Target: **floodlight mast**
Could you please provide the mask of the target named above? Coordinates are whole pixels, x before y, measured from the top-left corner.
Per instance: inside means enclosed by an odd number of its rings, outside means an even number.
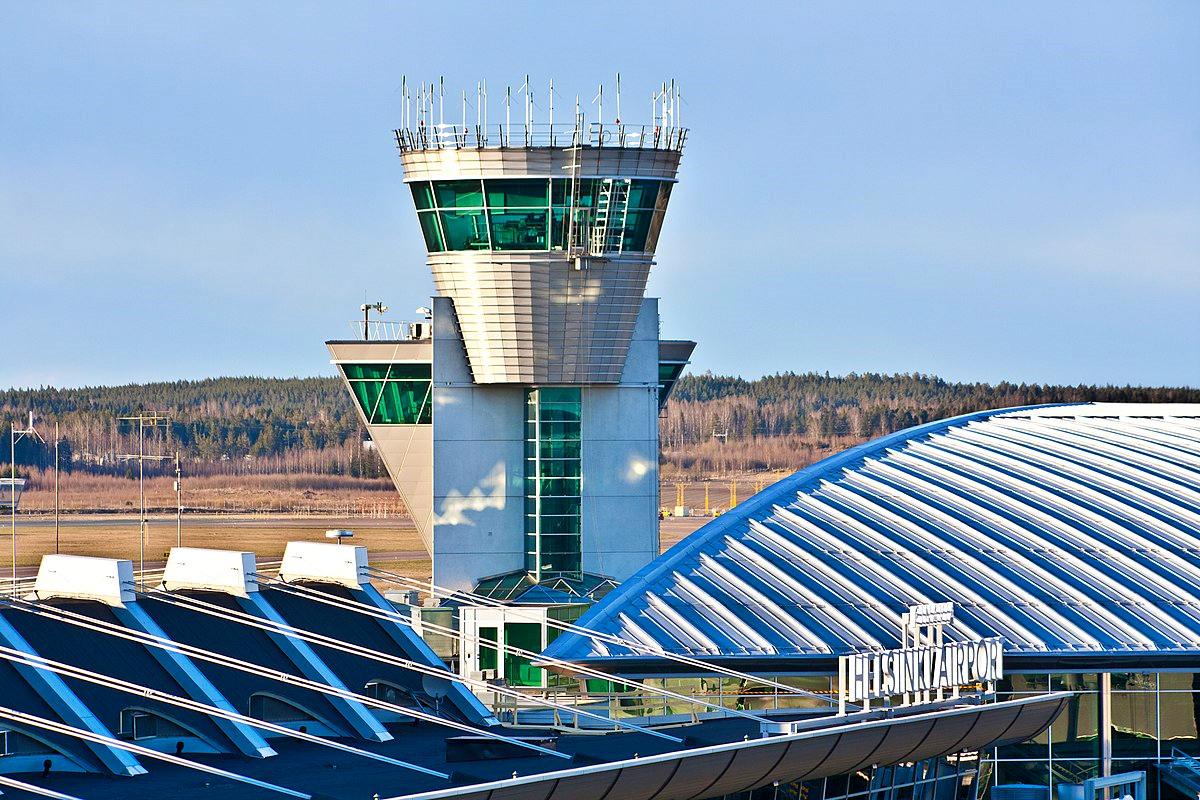
[[[10,432],[11,480],[10,484],[11,498],[11,535],[12,539],[11,550],[12,563],[11,568],[11,591],[14,597],[17,595],[17,531],[16,527],[17,503],[17,480],[15,456],[15,447],[16,443],[27,437],[36,439],[44,444],[45,440],[35,429],[33,423],[34,412],[30,411],[28,417],[28,426],[23,429],[17,429],[15,420],[11,425]]]
[[[144,464],[146,460],[160,461],[172,459],[171,455],[146,455],[144,446],[145,432],[147,428],[163,427],[169,429],[169,415],[163,412],[142,412],[135,415],[119,417],[117,421],[136,422],[138,426],[138,454],[118,454],[116,459],[125,461],[138,460],[139,498],[139,580],[144,580],[145,563],[146,513],[144,489]]]

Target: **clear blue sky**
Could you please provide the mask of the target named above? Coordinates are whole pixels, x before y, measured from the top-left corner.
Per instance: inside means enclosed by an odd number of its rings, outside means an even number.
[[[681,80],[691,136],[649,289],[662,299],[663,334],[699,340],[693,369],[755,376],[772,371],[923,371],[963,380],[1200,384],[1200,7],[1199,3],[516,3],[8,3],[0,11],[0,255],[5,337],[18,340],[0,364],[0,385],[75,385],[236,374],[329,374],[323,339],[345,336],[363,298],[386,300],[404,318],[433,291],[390,131],[399,122],[401,77],[446,78],[449,87],[518,85],[527,71],[539,86],[552,76],[567,102],[621,71],[628,122],[649,115],[648,92],[666,76]]]

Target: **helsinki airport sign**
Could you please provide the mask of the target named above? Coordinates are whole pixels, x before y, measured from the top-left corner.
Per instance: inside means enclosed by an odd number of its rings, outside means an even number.
[[[953,621],[953,603],[915,605],[903,616],[903,645],[900,649],[852,654],[839,658],[840,708],[844,714],[846,703],[863,703],[863,708],[869,708],[872,700],[899,698],[906,704],[911,699],[920,702],[942,698],[948,689],[956,697],[960,687],[978,684],[993,686],[1003,673],[1003,643],[999,637],[968,641],[946,642],[943,627]]]
[[[847,660],[847,701],[852,702],[949,689],[977,683],[989,683],[1002,677],[1002,644],[999,638],[963,642],[949,642],[939,645],[859,654],[842,657]]]

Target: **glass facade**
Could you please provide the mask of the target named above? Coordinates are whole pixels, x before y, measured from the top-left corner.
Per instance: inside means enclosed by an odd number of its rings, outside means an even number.
[[[352,393],[368,421],[373,424],[431,424],[432,418],[431,385],[431,365],[427,363],[393,363],[389,364],[344,364],[340,366],[350,386]]]
[[[526,569],[536,582],[549,575],[582,575],[581,530],[582,525],[581,502],[581,388],[533,388],[526,392],[525,447],[525,517]]]
[[[682,373],[688,362],[660,362],[658,369],[659,388],[658,397],[658,403],[660,411],[665,407],[667,400],[674,385]]]
[[[410,186],[423,235],[429,252],[476,250],[510,250],[533,251],[562,250],[566,245],[571,199],[571,180],[564,178],[509,178],[499,179],[410,182]],[[580,178],[575,222],[581,231],[589,226],[615,183],[628,188],[621,219],[610,209],[610,225],[624,225],[619,237],[624,251],[653,253],[671,190],[670,182],[656,180]]]
[[[752,791],[722,796],[724,800],[849,800],[856,797],[865,800],[972,800],[975,796],[979,764],[976,756],[965,754],[867,770],[840,776],[763,787]]]
[[[1097,673],[1037,673],[1008,675],[1000,684],[997,699],[1012,699],[1052,691],[1070,690],[1078,693],[1048,731],[1031,740],[998,748],[985,759],[985,780],[981,781],[981,796],[993,785],[1019,783],[1049,785],[1053,793],[1057,784],[1077,783],[1100,774],[1100,681]],[[1146,769],[1151,779],[1147,788],[1151,795],[1157,794],[1154,765],[1171,760],[1176,755],[1200,756],[1200,673],[1180,672],[1148,673],[1111,673],[1111,728],[1113,773]]]

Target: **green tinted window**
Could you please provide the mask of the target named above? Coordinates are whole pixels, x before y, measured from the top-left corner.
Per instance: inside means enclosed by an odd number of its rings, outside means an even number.
[[[547,194],[549,179],[513,179],[489,180],[485,182],[487,191],[487,203],[489,208],[545,208],[548,204]]]
[[[430,209],[434,208],[432,191],[429,183],[424,181],[410,184],[410,188],[412,192],[415,205],[418,210]]]
[[[478,180],[460,180],[458,181],[434,181],[434,187],[438,207],[442,209],[463,208],[480,208],[484,205],[483,201],[482,182]]]
[[[478,629],[479,637],[479,670],[493,670],[498,668],[498,649],[496,645],[498,638],[498,628],[483,626]]]
[[[623,238],[623,248],[628,251],[644,251],[653,215],[652,211],[631,211],[626,214],[626,223]]]
[[[437,217],[436,211],[426,211],[417,213],[428,252],[438,252],[446,249]]]
[[[481,210],[441,211],[441,220],[448,250],[485,250],[490,248],[490,243],[485,213]]]
[[[369,364],[345,364],[341,365],[346,377],[351,380],[362,379],[431,379],[431,367],[429,363],[417,362],[413,363]]]
[[[431,367],[429,363],[418,364],[347,364],[341,365],[353,395],[364,415],[371,424],[428,424],[432,422],[431,381]]]
[[[629,196],[629,209],[655,209],[661,181],[633,180],[630,187]]]
[[[490,215],[492,228],[492,250],[547,250],[548,218],[546,210],[502,213],[493,210]]]
[[[582,484],[581,473],[581,389],[556,387],[527,391],[525,465],[526,569],[537,581],[548,575],[577,574],[581,571]]]
[[[580,245],[587,242],[590,233],[605,219],[605,249],[620,249],[633,252],[653,250],[671,184],[657,180],[582,178],[574,182],[565,178],[504,178],[500,179],[417,182],[410,184],[427,248],[431,252],[473,250],[561,250],[566,248],[573,185],[576,192],[574,225]]]

